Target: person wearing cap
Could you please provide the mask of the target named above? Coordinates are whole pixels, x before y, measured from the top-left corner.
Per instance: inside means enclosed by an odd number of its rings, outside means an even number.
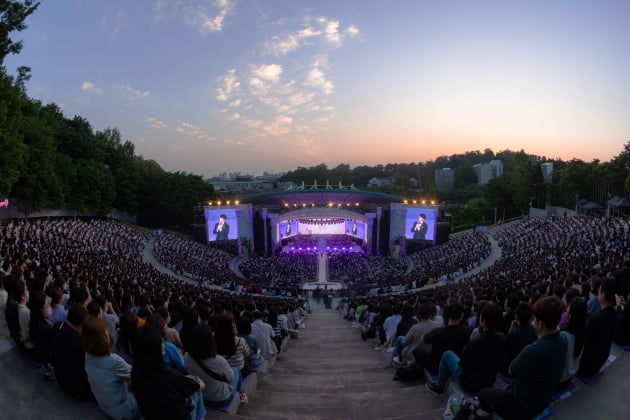
[[[215,240],[219,241],[222,240],[228,240],[229,228],[230,228],[228,223],[226,223],[227,216],[224,214],[219,215],[219,222],[216,223],[213,232],[216,236]]]

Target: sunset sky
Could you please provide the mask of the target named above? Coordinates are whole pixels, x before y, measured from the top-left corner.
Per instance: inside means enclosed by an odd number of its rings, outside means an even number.
[[[68,119],[77,114],[89,120],[96,131],[117,126],[125,140],[134,142],[138,155],[158,161],[166,171],[188,171],[209,176],[225,171],[273,172],[326,163],[330,168],[344,162],[353,166],[434,160],[438,156],[488,148],[496,152],[510,148],[553,158],[607,161],[621,152],[630,135],[630,2],[606,0],[503,1],[241,0],[193,1],[177,0],[45,0],[28,20],[28,29],[12,36],[24,42],[23,52],[4,61],[6,69],[13,74],[20,64],[32,67],[32,78],[27,85],[29,97],[58,104]]]

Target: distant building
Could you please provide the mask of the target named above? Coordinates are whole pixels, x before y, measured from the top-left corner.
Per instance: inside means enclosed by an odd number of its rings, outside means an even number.
[[[455,178],[454,173],[455,171],[450,168],[444,168],[440,169],[435,169],[435,182],[437,190],[444,191],[453,188],[454,184],[454,180]]]
[[[484,185],[492,179],[502,175],[503,173],[503,165],[501,160],[493,160],[488,163],[474,165],[473,168],[476,173],[479,185]]]
[[[372,177],[368,182],[368,186],[373,187],[381,187],[387,185],[389,185],[393,183],[393,178],[391,177]]]
[[[281,174],[271,174],[266,172],[261,176],[243,175],[238,172],[228,174],[223,173],[205,181],[213,185],[215,191],[220,192],[228,193],[251,192],[268,190],[273,188],[273,183],[283,175]]]

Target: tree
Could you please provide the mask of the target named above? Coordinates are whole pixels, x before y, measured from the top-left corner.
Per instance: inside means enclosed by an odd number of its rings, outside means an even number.
[[[34,3],[30,0],[25,0],[24,2],[8,0],[0,0],[0,66],[3,65],[5,57],[9,54],[18,54],[22,48],[22,41],[13,41],[10,37],[11,32],[24,30],[27,26],[25,23],[26,19],[38,8],[39,2]]]

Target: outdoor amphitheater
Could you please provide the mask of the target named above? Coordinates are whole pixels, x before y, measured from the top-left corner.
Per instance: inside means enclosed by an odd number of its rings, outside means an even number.
[[[132,365],[145,356],[140,349],[121,345],[129,315],[138,321],[134,329],[152,321],[154,313],[166,314],[166,329],[178,332],[180,343],[165,334],[164,341],[175,344],[186,373],[192,373],[186,355],[196,346],[189,322],[213,325],[215,341],[219,342],[219,319],[228,314],[238,328],[238,318],[252,320],[259,311],[276,335],[268,352],[245,370],[225,357],[242,376],[229,402],[197,411],[209,418],[302,419],[453,419],[455,412],[484,393],[468,391],[460,375],[447,373],[443,392],[434,393],[425,384],[436,384],[439,369],[418,357],[417,349],[432,352],[439,344],[426,348],[429,330],[415,342],[404,337],[414,326],[430,321],[435,329],[457,326],[467,331],[471,343],[490,328],[480,312],[489,305],[500,308],[502,324],[496,326],[496,334],[508,338],[514,328],[516,306],[530,307],[528,327],[537,326],[536,302],[554,298],[568,314],[569,298],[588,302],[589,311],[583,339],[584,353],[592,346],[605,347],[605,357],[592,376],[575,372],[545,400],[539,414],[513,417],[543,419],[628,418],[627,391],[630,387],[630,312],[624,305],[630,291],[630,225],[626,217],[575,214],[529,216],[451,234],[449,225],[438,220],[439,206],[429,202],[409,202],[393,195],[356,190],[351,187],[312,186],[248,196],[235,203],[203,203],[192,212],[193,236],[159,230],[150,230],[111,219],[79,217],[48,217],[8,218],[0,222],[2,280],[11,300],[16,281],[24,282],[31,297],[45,293],[51,306],[67,313],[84,304],[90,316],[104,319],[113,351]],[[47,345],[40,328],[32,347],[23,336],[24,323],[17,333],[3,324],[0,352],[2,383],[0,418],[93,419],[120,418],[92,382],[83,399],[68,393],[56,368],[59,359],[54,330]],[[604,284],[615,284],[615,326],[607,340],[588,329],[609,306],[602,299]],[[493,380],[483,386],[497,392],[509,390],[522,379],[503,369],[508,364],[501,348],[499,360],[477,362],[493,366]],[[408,380],[393,380],[396,372],[415,364],[418,374]],[[449,349],[465,361],[474,344]],[[136,389],[140,408],[134,418],[139,418],[146,401]],[[477,418],[502,418],[499,413],[484,413]],[[448,318],[456,307],[463,309],[457,319]],[[567,328],[571,319],[565,319],[553,330]],[[20,300],[16,310],[28,311]],[[54,288],[61,289],[62,297],[55,297]],[[423,308],[434,310],[425,318]],[[10,321],[8,301],[6,323]],[[590,309],[599,300],[600,308]]]

